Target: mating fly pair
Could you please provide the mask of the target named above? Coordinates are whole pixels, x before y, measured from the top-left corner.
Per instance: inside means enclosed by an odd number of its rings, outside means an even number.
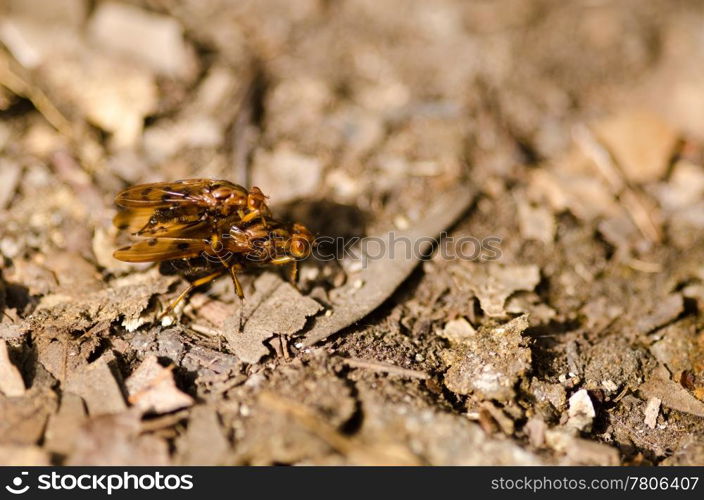
[[[113,220],[118,229],[128,230],[141,240],[114,251],[114,257],[125,262],[159,262],[179,259],[192,260],[203,258],[212,272],[194,281],[165,310],[162,316],[169,312],[194,288],[203,285],[228,272],[232,279],[237,297],[245,297],[237,275],[252,266],[289,264],[291,268],[290,279],[295,280],[297,273],[297,263],[311,254],[314,239],[309,230],[299,223],[287,224],[272,218],[265,196],[257,186],[249,190],[224,180],[191,179],[185,180],[137,185],[119,193],[114,200],[121,209]]]

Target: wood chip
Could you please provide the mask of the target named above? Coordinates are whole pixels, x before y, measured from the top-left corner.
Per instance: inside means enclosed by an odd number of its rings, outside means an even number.
[[[649,428],[654,429],[657,423],[657,419],[660,409],[661,401],[658,397],[653,397],[648,400],[644,413],[644,422]]]

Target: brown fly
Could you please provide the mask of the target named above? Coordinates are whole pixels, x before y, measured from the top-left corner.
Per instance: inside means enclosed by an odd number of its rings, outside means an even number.
[[[290,279],[295,280],[297,273],[297,263],[311,254],[314,240],[313,235],[302,225],[285,223],[272,218],[263,193],[256,186],[250,189],[222,180],[190,179],[180,181],[144,184],[131,187],[116,196],[116,203],[121,209],[114,219],[115,225],[122,230],[129,230],[139,241],[114,251],[114,257],[125,262],[160,262],[180,259],[205,261],[212,272],[194,281],[167,307],[162,316],[168,313],[196,287],[201,286],[226,273],[230,274],[238,297],[245,298],[237,275],[253,267],[290,264]]]

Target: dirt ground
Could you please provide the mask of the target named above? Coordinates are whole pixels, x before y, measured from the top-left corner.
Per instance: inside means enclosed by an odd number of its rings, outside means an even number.
[[[0,0],[0,464],[181,464],[477,464],[704,465],[704,5],[701,1],[423,0],[133,0]],[[220,178],[263,189],[276,216],[305,223],[319,236],[352,237],[395,235],[414,243],[446,233],[423,260],[400,253],[363,261],[350,254],[333,261],[307,259],[294,288],[276,268],[242,277],[247,300],[241,306],[227,277],[197,291],[171,315],[159,320],[159,312],[187,283],[175,265],[124,264],[111,253],[130,238],[113,227],[114,195],[131,184],[196,177]]]

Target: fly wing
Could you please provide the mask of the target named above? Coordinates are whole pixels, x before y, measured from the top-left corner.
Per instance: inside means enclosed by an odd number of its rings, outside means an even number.
[[[133,186],[119,193],[115,199],[116,204],[123,207],[140,207],[163,208],[181,204],[188,204],[203,205],[206,195],[220,187],[226,186],[237,191],[241,191],[243,196],[247,197],[247,190],[241,186],[223,180],[203,179],[187,179],[170,182],[163,182],[144,184]]]
[[[201,239],[179,238],[151,238],[151,239],[139,241],[131,245],[123,247],[115,251],[113,255],[116,259],[127,262],[155,262],[175,259],[196,257],[209,250],[210,247],[207,241]]]
[[[121,209],[112,220],[118,229],[130,231],[134,235],[151,238],[160,237],[207,238],[211,233],[210,225],[206,220],[204,209],[194,205],[181,205],[168,208],[135,207]]]
[[[141,208],[132,208],[120,210],[113,219],[113,223],[119,230],[127,230],[132,233],[136,233],[148,225],[155,213],[154,209],[147,207],[143,207]]]

